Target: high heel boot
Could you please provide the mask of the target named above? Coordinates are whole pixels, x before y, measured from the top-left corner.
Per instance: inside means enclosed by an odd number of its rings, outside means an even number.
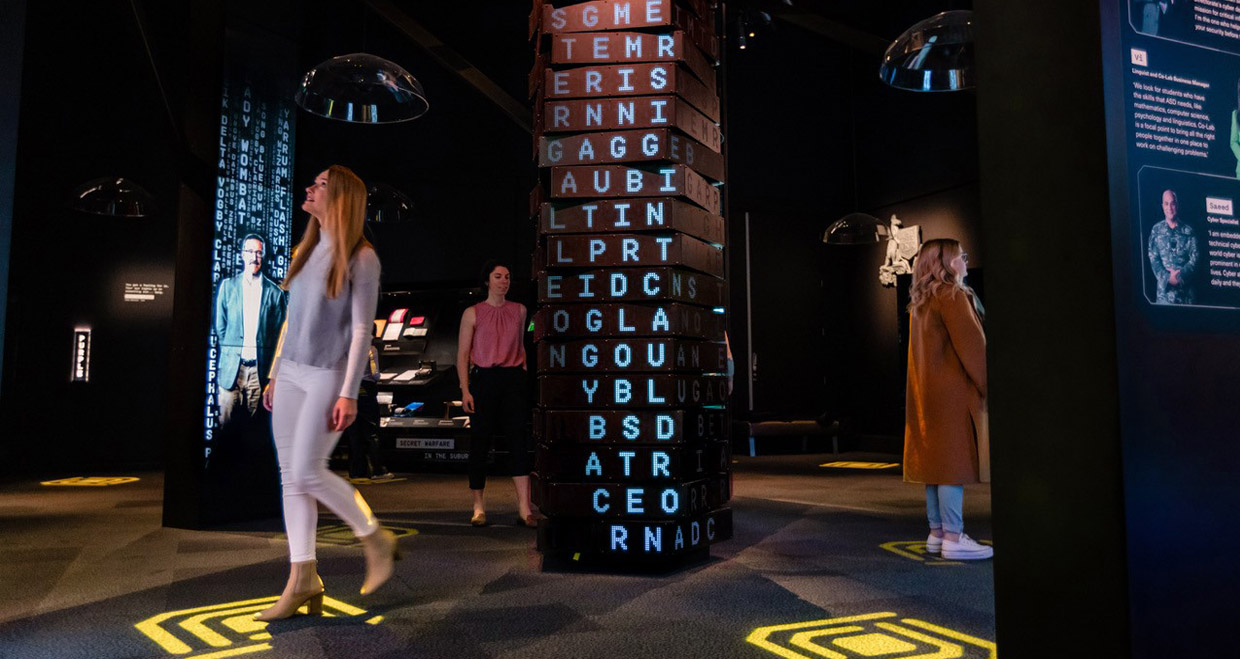
[[[313,615],[322,615],[324,590],[322,582],[317,573],[315,560],[290,563],[290,576],[282,595],[274,605],[254,616],[254,620],[266,622],[288,618],[296,614],[301,605],[308,605],[308,614]]]
[[[366,575],[360,594],[365,595],[372,593],[391,577],[394,567],[393,562],[401,558],[396,538],[394,534],[386,529],[380,528],[374,532],[360,538],[362,544],[366,562]]]

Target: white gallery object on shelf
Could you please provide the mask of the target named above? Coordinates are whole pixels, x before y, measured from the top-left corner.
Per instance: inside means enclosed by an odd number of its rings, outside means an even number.
[[[879,270],[879,282],[886,287],[895,287],[897,275],[911,273],[921,245],[921,231],[919,226],[903,227],[901,222],[897,216],[893,214],[890,220],[890,228],[885,261]]]

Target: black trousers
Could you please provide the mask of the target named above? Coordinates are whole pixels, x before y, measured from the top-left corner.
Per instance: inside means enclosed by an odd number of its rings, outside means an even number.
[[[351,478],[368,478],[388,471],[383,465],[379,448],[378,435],[380,411],[377,399],[377,384],[363,379],[358,396],[358,413],[354,423],[343,433],[349,441],[349,473]]]
[[[503,436],[507,440],[508,456],[506,467],[508,475],[517,476],[528,475],[532,469],[530,454],[532,440],[527,428],[530,412],[526,371],[520,367],[495,367],[491,368],[476,368],[471,371],[470,390],[474,398],[475,412],[471,417],[472,434],[469,449],[468,473],[470,490],[484,490],[487,473],[487,461],[493,438]]]

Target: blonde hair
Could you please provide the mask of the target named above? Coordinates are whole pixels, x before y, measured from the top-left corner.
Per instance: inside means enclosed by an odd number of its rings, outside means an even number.
[[[363,236],[367,199],[367,190],[361,179],[348,168],[340,165],[331,165],[327,171],[327,188],[326,199],[328,227],[334,227],[331,265],[328,272],[326,288],[328,299],[335,299],[343,288],[352,257],[363,248],[372,246]],[[295,249],[288,272],[280,287],[288,291],[292,281],[305,265],[319,240],[321,228],[319,218],[311,217],[302,238]]]
[[[913,273],[913,279],[910,289],[910,302],[907,309],[911,312],[919,311],[936,295],[941,291],[946,291],[950,297],[961,291],[975,298],[972,289],[964,283],[964,272],[956,273],[950,267],[951,262],[963,253],[960,243],[954,239],[933,239],[923,243],[918,253]],[[975,307],[981,315],[980,305],[974,301]]]

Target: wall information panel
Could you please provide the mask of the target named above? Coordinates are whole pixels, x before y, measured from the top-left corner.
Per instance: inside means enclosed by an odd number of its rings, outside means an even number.
[[[725,174],[716,65],[719,49],[713,3],[697,0],[602,0],[570,2],[535,0],[529,28],[537,52],[529,83],[536,114],[535,156],[542,180],[531,199],[540,240],[534,262],[539,298],[534,320],[539,382],[534,498],[548,518],[539,528],[539,548],[544,554],[609,562],[667,562],[732,536],[731,479],[728,443],[722,188]]]
[[[1139,281],[1143,306],[1240,309],[1240,123],[1236,117],[1240,103],[1240,3],[1235,0],[1156,2],[1122,0],[1119,8],[1121,66],[1116,77],[1122,86],[1123,108],[1112,102],[1112,110],[1122,114],[1123,141],[1129,197],[1124,205],[1130,221],[1132,258],[1124,258],[1136,268],[1128,273]]]
[[[1104,0],[1100,2],[1111,202],[1112,253],[1126,517],[1128,584],[1134,657],[1156,657],[1177,654],[1184,638],[1203,638],[1194,650],[1202,656],[1232,652],[1230,642],[1215,633],[1231,624],[1230,600],[1240,584],[1232,549],[1240,538],[1231,519],[1240,507],[1240,491],[1234,485],[1240,462],[1236,433],[1240,414],[1230,395],[1240,358],[1240,0]]]

